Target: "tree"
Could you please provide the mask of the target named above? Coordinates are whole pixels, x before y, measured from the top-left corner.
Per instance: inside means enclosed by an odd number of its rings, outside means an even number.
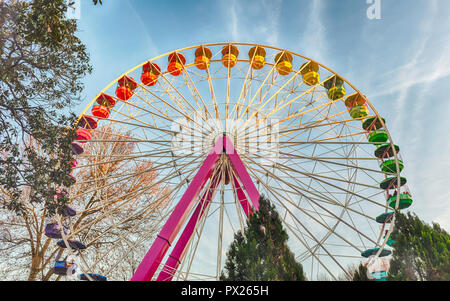
[[[22,194],[26,192],[28,200],[33,203],[46,203],[47,210],[54,211],[59,204],[55,200],[55,187],[70,186],[72,180],[67,176],[69,168],[66,162],[72,161],[71,142],[75,137],[74,131],[71,127],[74,121],[74,115],[64,110],[71,107],[79,101],[83,85],[81,80],[91,69],[85,45],[76,37],[77,25],[75,20],[69,20],[65,17],[67,6],[65,0],[39,0],[27,1],[8,0],[0,2],[0,46],[2,50],[0,56],[0,185],[2,189],[0,200],[2,206],[20,215],[26,214],[26,208],[23,207]],[[26,142],[31,137],[39,146],[39,152],[29,146]]]
[[[129,162],[128,158],[136,146],[127,133],[120,132],[107,127],[99,127],[93,133],[92,142],[86,144],[84,153],[77,159],[79,168],[73,172],[78,181],[69,189],[69,204],[77,210],[78,214],[70,220],[70,238],[82,241],[88,247],[81,252],[87,266],[99,273],[106,273],[110,279],[129,280],[137,265],[147,251],[146,241],[139,241],[144,232],[150,238],[159,232],[159,228],[154,226],[155,220],[159,220],[164,213],[167,206],[169,189],[156,181],[158,174],[153,169],[152,163],[147,159]],[[0,210],[0,255],[3,260],[0,264],[0,272],[3,280],[45,280],[60,279],[52,271],[53,260],[61,248],[55,244],[57,240],[44,236],[45,224],[52,222],[52,218],[47,218],[48,209],[44,203],[31,202],[28,189],[21,194],[22,206],[26,214],[18,215],[6,209]],[[40,151],[38,145],[31,141],[31,146]],[[133,177],[127,179],[128,174]]]
[[[305,280],[302,265],[296,261],[294,255],[289,249],[287,245],[288,235],[283,228],[281,220],[274,206],[265,197],[261,197],[259,203],[259,211],[253,211],[247,220],[247,224],[243,232],[236,233],[227,253],[227,258],[225,264],[225,271],[222,271],[221,280],[230,281],[271,281],[278,280],[282,281]]]
[[[352,272],[353,276],[352,281],[370,281],[374,279],[369,279],[367,275],[367,269],[361,262],[358,267]]]
[[[437,224],[427,225],[414,214],[409,213],[405,214],[397,214],[395,222],[395,228],[391,236],[395,242],[394,247],[393,257],[390,264],[390,268],[388,280],[413,281],[423,281],[450,280],[450,235]]]

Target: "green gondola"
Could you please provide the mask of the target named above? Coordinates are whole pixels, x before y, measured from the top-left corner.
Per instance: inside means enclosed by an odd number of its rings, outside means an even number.
[[[380,165],[381,169],[384,173],[391,174],[393,174],[398,173],[402,171],[404,167],[402,160],[398,160],[399,170],[397,170],[396,165],[396,160],[392,159],[384,162]]]
[[[375,150],[374,155],[379,158],[390,158],[394,156],[393,148],[392,148],[390,144],[386,144],[380,146]],[[399,146],[395,145],[394,146],[396,152],[397,154],[400,150]]]
[[[325,81],[324,84],[323,84],[326,89],[329,90],[333,87],[342,87],[344,84],[344,80],[338,76],[334,75]]]
[[[371,117],[373,118],[369,118],[364,121],[362,126],[364,130],[377,130],[383,127],[381,122],[379,118],[377,117]],[[383,122],[384,123],[385,123],[385,119],[383,118],[381,118]]]
[[[379,250],[379,248],[372,248],[374,249],[369,249],[361,253],[361,256],[367,258],[373,255],[376,255]],[[383,257],[388,256],[393,252],[387,249],[383,249],[380,254],[379,257]]]
[[[355,119],[357,118],[366,117],[369,113],[368,109],[366,106],[362,105],[360,106],[354,106],[350,111],[350,116]]]
[[[397,188],[397,185],[398,181],[397,177],[388,177],[380,183],[380,188],[383,189],[392,189]],[[400,186],[402,186],[406,184],[407,183],[407,179],[404,177],[400,177]]]
[[[382,129],[377,129],[379,130],[372,131],[368,136],[368,138],[369,142],[374,143],[382,143],[387,142],[388,138],[389,138],[386,130]]]
[[[406,194],[400,194],[400,197],[398,209],[405,209],[411,206],[413,201],[410,195],[405,193]],[[395,209],[396,204],[397,200],[397,195],[392,195],[388,200],[389,206],[394,209]]]
[[[381,224],[388,223],[390,223],[392,220],[394,213],[395,212],[386,212],[376,217],[376,221]]]
[[[396,241],[391,238],[392,237],[392,233],[391,233],[388,238],[387,243],[386,241],[386,245],[391,246],[396,242]],[[382,238],[384,239],[387,237],[385,236]]]
[[[396,241],[391,239],[390,239],[385,243],[389,246],[393,246],[394,245]]]
[[[345,87],[341,86],[336,86],[329,89],[327,94],[329,99],[334,100],[340,99],[341,98],[345,96],[346,90],[345,92]]]
[[[336,100],[345,96],[345,92],[344,81],[343,79],[335,75],[328,79],[324,82],[324,86],[328,91],[327,96],[328,94],[328,98],[332,100]]]

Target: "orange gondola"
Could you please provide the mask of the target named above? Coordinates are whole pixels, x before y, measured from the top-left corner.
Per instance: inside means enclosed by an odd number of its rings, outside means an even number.
[[[108,108],[111,108],[115,106],[116,102],[116,100],[111,96],[107,94],[103,93],[101,93],[97,98],[96,100],[98,104]]]
[[[160,67],[156,64],[151,62],[148,62],[143,65],[143,72],[141,76],[141,81],[144,85],[148,86],[152,86],[156,84],[158,78],[161,73],[161,71]]]
[[[120,80],[119,78],[118,85],[119,85],[116,90],[116,96],[120,99],[124,101],[128,100],[132,97],[133,93],[133,92],[137,87],[138,85],[136,81],[131,77],[125,75]]]
[[[93,116],[104,119],[106,119],[108,118],[110,114],[110,110],[108,108],[101,105],[95,105],[94,107],[93,105],[92,112]]]
[[[223,57],[222,58],[222,62],[225,67],[230,68],[234,67],[235,66],[237,62],[237,58],[239,54],[239,51],[237,47],[233,45],[229,44],[229,45],[223,47],[222,52]]]
[[[92,117],[91,116],[83,115],[78,122],[78,127],[83,128],[89,130],[93,130],[97,128],[98,124],[96,120]]]
[[[89,130],[82,128],[78,128],[76,131],[77,136],[76,140],[79,140],[81,144],[92,139],[92,135]]]
[[[178,76],[182,74],[184,67],[185,62],[186,64],[186,59],[182,54],[175,52],[174,52],[169,55],[168,59],[169,63],[167,69],[167,70],[170,74],[174,76]]]

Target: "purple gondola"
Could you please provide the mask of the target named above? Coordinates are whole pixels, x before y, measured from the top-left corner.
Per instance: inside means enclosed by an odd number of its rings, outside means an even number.
[[[78,250],[86,249],[86,245],[79,241],[73,240],[68,240],[69,245],[71,249]],[[66,244],[65,244],[64,240],[61,240],[57,242],[57,245],[61,247],[62,248],[66,248]]]
[[[69,206],[64,206],[60,211],[59,213],[63,216],[66,217],[72,217],[76,215],[76,210]]]
[[[84,151],[84,150],[83,146],[79,143],[74,141],[73,143],[72,141],[72,154],[75,155],[81,155]]]
[[[62,233],[60,228],[58,224],[56,223],[51,223],[46,225],[44,233],[47,237],[55,239],[61,239],[62,237]],[[64,228],[64,234],[67,234],[67,230],[68,229]]]

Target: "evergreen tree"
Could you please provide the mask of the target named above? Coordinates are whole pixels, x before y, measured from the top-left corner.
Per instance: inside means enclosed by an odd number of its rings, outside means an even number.
[[[254,210],[248,219],[244,233],[240,232],[235,234],[234,239],[227,253],[227,259],[225,265],[225,274],[222,270],[221,280],[228,281],[296,281],[305,280],[302,265],[296,261],[294,255],[289,249],[287,245],[288,235],[283,228],[281,219],[274,206],[265,197],[261,197],[259,203],[259,209],[256,213]]]
[[[408,214],[397,214],[395,224],[395,229],[391,236],[395,240],[393,258],[390,263],[389,280],[412,281],[423,281],[450,280],[450,235],[443,229],[438,224],[434,223],[431,226],[426,224],[415,215],[408,212]]]
[[[362,264],[360,264],[356,270],[354,272],[352,281],[372,281],[372,279],[369,279],[367,275],[367,268]]]

